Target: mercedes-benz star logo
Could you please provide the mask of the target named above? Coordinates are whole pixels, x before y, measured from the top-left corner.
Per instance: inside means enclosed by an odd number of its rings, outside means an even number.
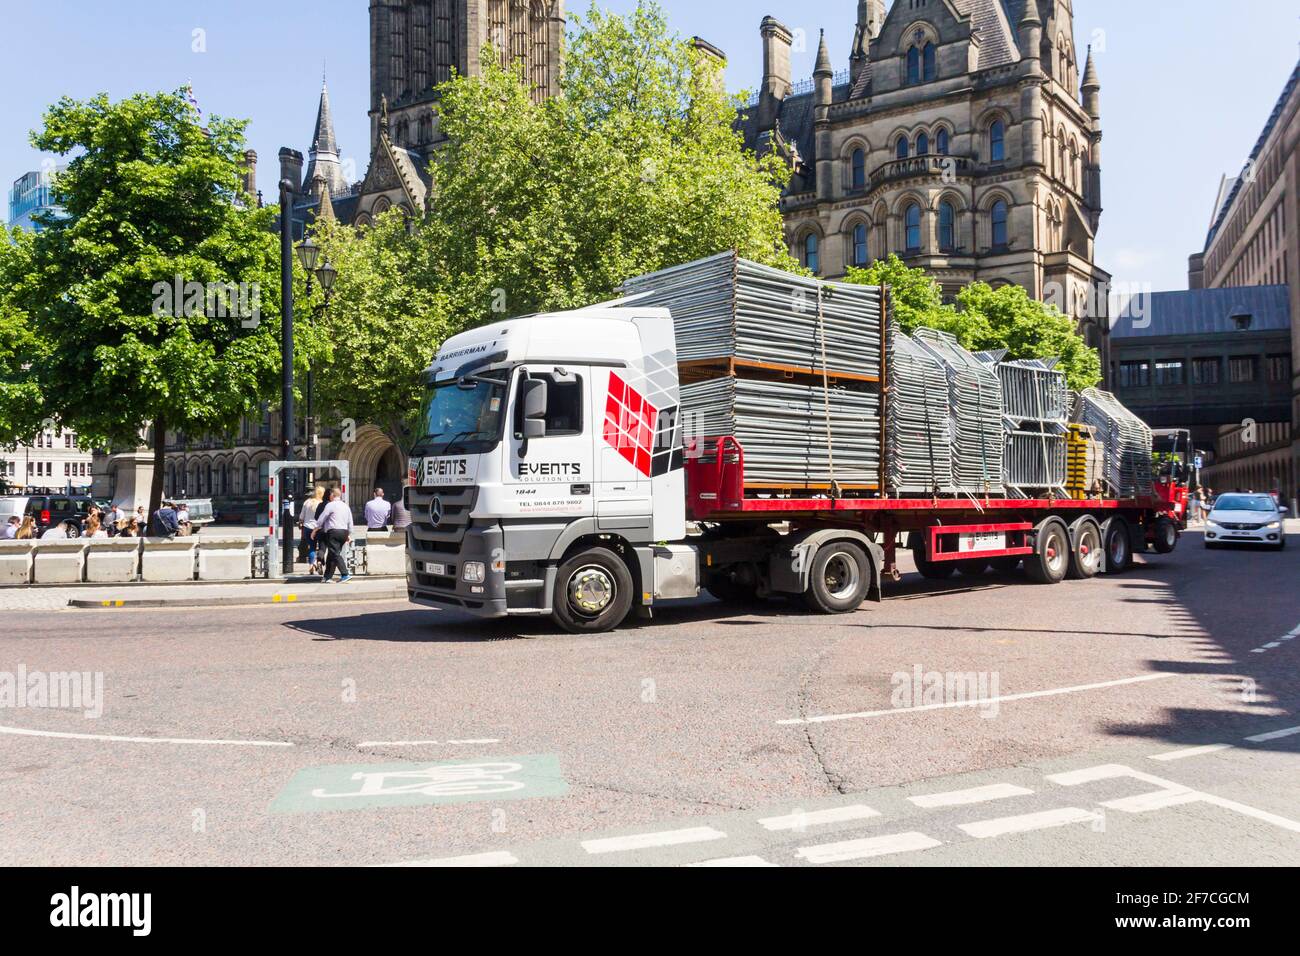
[[[443,509],[443,505],[440,497],[434,496],[429,505],[429,516],[431,524],[436,527],[440,524],[444,516]]]

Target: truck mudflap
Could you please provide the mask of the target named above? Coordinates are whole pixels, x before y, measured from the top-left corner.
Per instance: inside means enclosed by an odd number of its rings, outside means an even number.
[[[866,599],[877,603],[883,600],[881,578],[884,561],[884,550],[865,534],[851,529],[823,529],[811,529],[792,535],[788,542],[783,542],[783,547],[771,555],[769,565],[771,589],[776,592],[791,594],[803,594],[808,590],[810,573],[817,550],[833,541],[850,541],[859,545],[866,553],[871,565],[871,579]]]
[[[408,556],[408,598],[414,603],[441,608],[457,608],[482,617],[496,618],[507,616],[507,604],[505,575],[493,567],[503,553],[503,531],[499,525],[467,528],[457,551],[452,552],[421,549],[415,541]],[[466,565],[481,565],[481,576],[478,568]]]

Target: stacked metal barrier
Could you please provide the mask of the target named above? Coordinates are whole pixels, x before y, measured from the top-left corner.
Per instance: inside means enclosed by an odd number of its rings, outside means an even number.
[[[1149,427],[1125,407],[1110,393],[1090,387],[1077,395],[1074,419],[1079,423],[1093,427],[1103,446],[1103,474],[1106,490],[1120,498],[1149,497],[1153,492],[1152,469],[1152,435]]]
[[[891,385],[886,407],[887,483],[892,493],[937,495],[952,493],[952,443],[946,369],[940,361],[901,332],[890,330],[889,362]]]
[[[684,430],[687,439],[734,436],[744,448],[746,483],[791,487],[814,485],[876,485],[879,481],[881,436],[878,395],[873,392],[727,377],[681,386]],[[715,449],[705,442],[702,456],[709,461]]]
[[[1003,412],[1006,435],[1005,482],[1010,492],[1017,497],[1065,496],[1067,475],[1067,437],[1069,413],[1069,393],[1064,374],[1055,370],[1056,360],[1031,359],[997,363],[995,367],[1002,389]]]
[[[625,296],[638,296],[637,305],[670,307],[673,316],[680,364],[709,359],[734,359],[821,370],[824,361],[828,371],[866,376],[879,376],[881,344],[881,291],[880,287],[826,282],[785,272],[740,258],[734,251],[630,279],[622,286]]]
[[[959,345],[954,336],[932,329],[918,328],[913,335],[914,342],[941,363],[947,375],[951,435],[953,492],[976,495],[1001,495],[1004,491],[1004,443],[1001,386],[998,376],[991,368]]]

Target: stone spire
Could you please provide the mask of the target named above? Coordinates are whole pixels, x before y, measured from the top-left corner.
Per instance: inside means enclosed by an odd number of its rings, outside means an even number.
[[[1042,22],[1038,10],[1037,0],[1026,0],[1024,11],[1017,26],[1018,38],[1022,59],[1041,62],[1042,28]]]
[[[1099,100],[1100,84],[1091,47],[1089,45],[1081,88],[1083,95],[1083,105],[1091,117],[1095,120],[1100,119],[1100,105]]]
[[[831,62],[823,28],[821,34],[814,72],[815,88],[815,104],[819,106],[828,106],[832,103],[834,70]]]
[[[306,182],[313,183],[318,174],[323,177],[330,192],[337,194],[347,190],[348,185],[342,171],[332,116],[327,86],[323,77],[317,119],[310,150]]]

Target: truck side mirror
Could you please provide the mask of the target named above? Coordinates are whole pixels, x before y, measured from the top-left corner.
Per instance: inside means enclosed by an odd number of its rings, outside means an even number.
[[[519,397],[518,418],[516,437],[523,443],[518,451],[521,457],[527,455],[527,443],[530,439],[546,437],[546,425],[545,418],[548,402],[547,382],[540,379],[526,379],[522,381]]]

